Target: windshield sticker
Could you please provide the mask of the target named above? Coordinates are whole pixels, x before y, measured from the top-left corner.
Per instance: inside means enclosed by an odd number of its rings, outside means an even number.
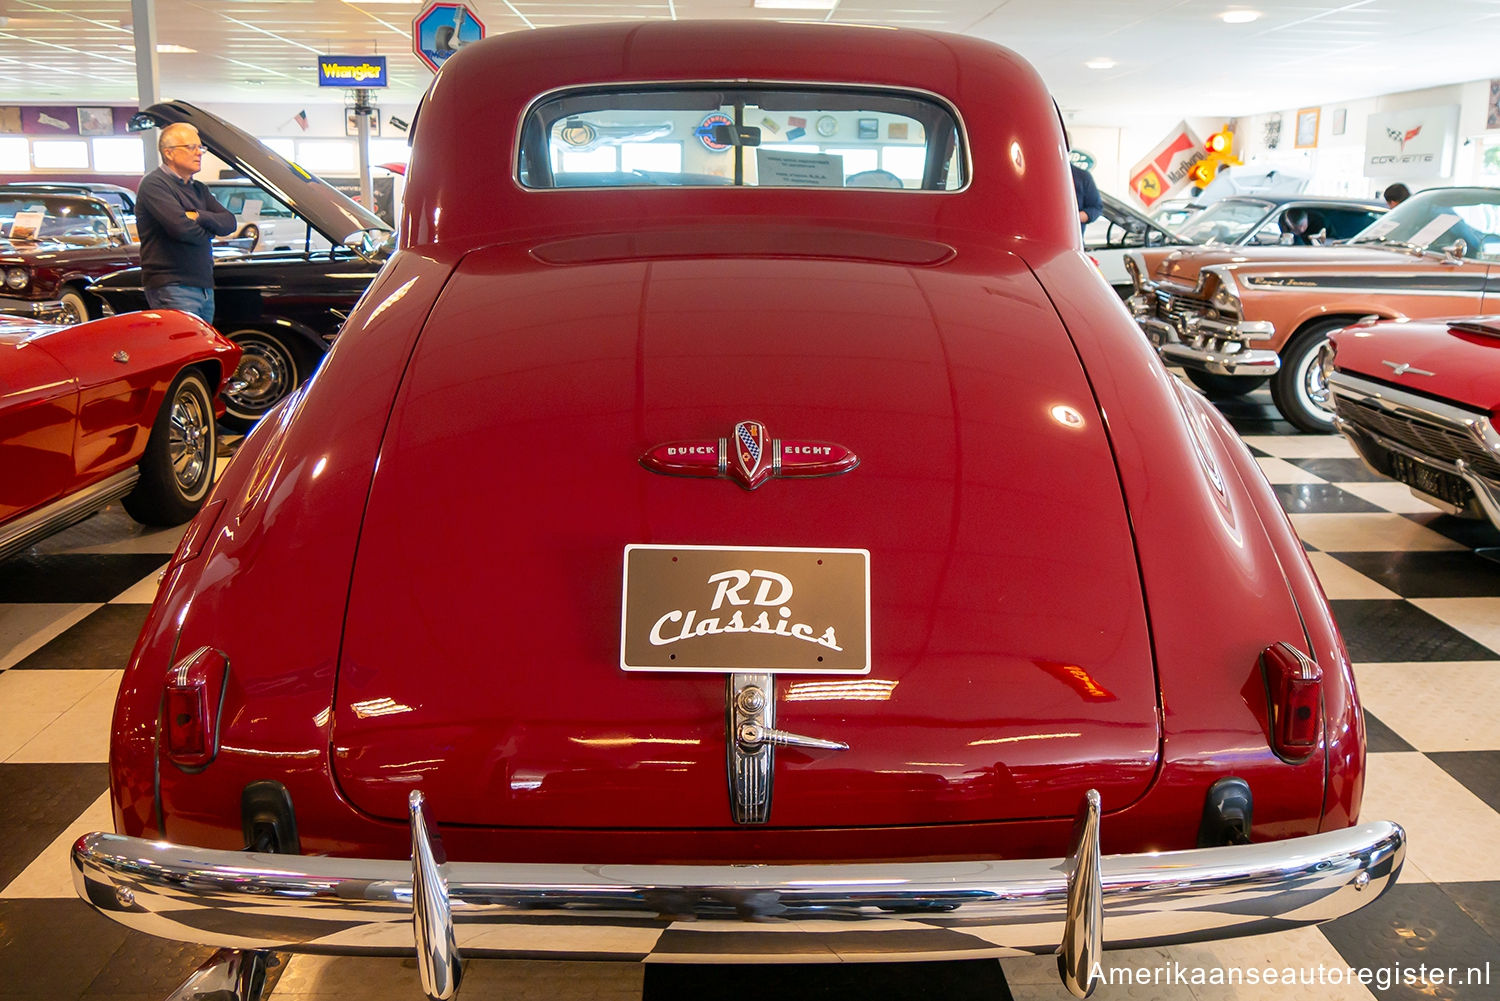
[[[1412,236],[1409,242],[1420,247],[1424,247],[1437,239],[1448,230],[1460,222],[1459,216],[1452,214],[1443,214],[1436,217]]]
[[[1397,227],[1399,221],[1389,216],[1385,216],[1368,226],[1360,235],[1360,239],[1381,239]]]
[[[839,155],[799,153],[758,149],[756,158],[760,186],[795,186],[844,187],[843,157]]]
[[[44,220],[45,214],[40,211],[19,212],[14,216],[8,236],[12,240],[35,241]]]

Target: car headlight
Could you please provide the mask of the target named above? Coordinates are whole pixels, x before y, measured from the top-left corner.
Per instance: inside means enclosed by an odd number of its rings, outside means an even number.
[[[6,287],[15,290],[24,289],[29,283],[30,276],[28,269],[21,267],[9,267],[4,269],[4,282]]]

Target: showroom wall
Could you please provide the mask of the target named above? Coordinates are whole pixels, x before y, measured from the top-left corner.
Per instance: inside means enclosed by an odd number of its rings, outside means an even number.
[[[1239,119],[1236,150],[1242,159],[1301,167],[1311,176],[1308,191],[1320,194],[1369,197],[1397,178],[1369,176],[1363,171],[1367,124],[1371,115],[1407,110],[1458,105],[1459,111],[1457,134],[1458,144],[1449,171],[1437,177],[1403,180],[1414,190],[1432,186],[1458,184],[1500,184],[1500,171],[1485,169],[1485,151],[1500,146],[1500,129],[1489,129],[1490,83],[1488,79],[1321,106],[1315,147],[1299,149],[1295,146],[1296,122],[1300,109],[1287,109]],[[1267,143],[1267,125],[1280,120],[1280,142],[1274,150]],[[1344,111],[1343,135],[1334,135],[1337,112]]]

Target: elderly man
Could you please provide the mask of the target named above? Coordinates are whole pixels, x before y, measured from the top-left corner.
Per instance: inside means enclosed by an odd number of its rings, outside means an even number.
[[[195,127],[180,122],[163,128],[157,140],[163,164],[143,178],[138,190],[136,209],[141,245],[141,262],[147,301],[151,307],[176,309],[192,312],[211,324],[214,314],[212,238],[231,234],[237,225],[234,216],[215,199],[204,184],[192,178],[201,168],[203,148]]]

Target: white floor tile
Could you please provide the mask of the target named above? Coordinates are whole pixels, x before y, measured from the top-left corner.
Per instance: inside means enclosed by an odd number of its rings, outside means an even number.
[[[1399,595],[1368,577],[1359,573],[1326,553],[1320,552],[1309,552],[1308,556],[1329,600],[1350,599],[1398,599]]]
[[[1272,456],[1283,458],[1353,458],[1357,457],[1351,445],[1340,435],[1253,435],[1243,437],[1246,444]]]
[[[1373,1001],[1375,995],[1358,981],[1348,982],[1346,961],[1314,926],[1279,933],[1184,946],[1173,950],[1175,961],[1192,971],[1202,970],[1209,982],[1192,986],[1198,1001]],[[1293,971],[1296,983],[1282,983],[1286,970]],[[1269,971],[1275,971],[1276,984],[1265,983]],[[1221,982],[1211,982],[1216,975]]]
[[[52,725],[81,705],[103,686],[108,686],[112,694],[122,672],[103,670],[25,670],[0,672],[0,761],[8,760]],[[109,722],[107,717],[103,722],[104,732],[81,733],[78,738],[93,745],[107,734]],[[94,757],[80,760],[102,760]]]
[[[1325,479],[1283,459],[1272,457],[1257,457],[1256,461],[1269,482],[1273,484],[1302,484],[1327,482]]]
[[[28,672],[6,672],[14,673],[55,675],[69,673],[85,673],[98,677],[97,683],[84,695],[7,757],[6,763],[108,762],[112,714],[123,670],[82,672],[62,671]]]
[[[1434,506],[1418,498],[1403,484],[1391,481],[1387,482],[1360,481],[1335,483],[1340,488],[1388,511],[1396,513],[1441,513]]]
[[[1420,752],[1484,750],[1500,750],[1500,685],[1496,685],[1498,665],[1491,661],[1474,662],[1448,662],[1355,664],[1356,682],[1365,708]]]
[[[1385,513],[1305,513],[1289,515],[1299,537],[1317,549],[1329,552],[1379,551],[1460,551],[1465,547],[1401,515]]]
[[[1429,598],[1413,599],[1411,603],[1480,643],[1500,654],[1500,597],[1460,597],[1456,598]]]
[[[1415,752],[1370,754],[1362,817],[1366,820],[1384,819],[1400,823],[1408,833],[1408,859],[1435,882],[1500,881],[1500,855],[1475,847],[1500,843],[1500,815],[1424,755]]]

